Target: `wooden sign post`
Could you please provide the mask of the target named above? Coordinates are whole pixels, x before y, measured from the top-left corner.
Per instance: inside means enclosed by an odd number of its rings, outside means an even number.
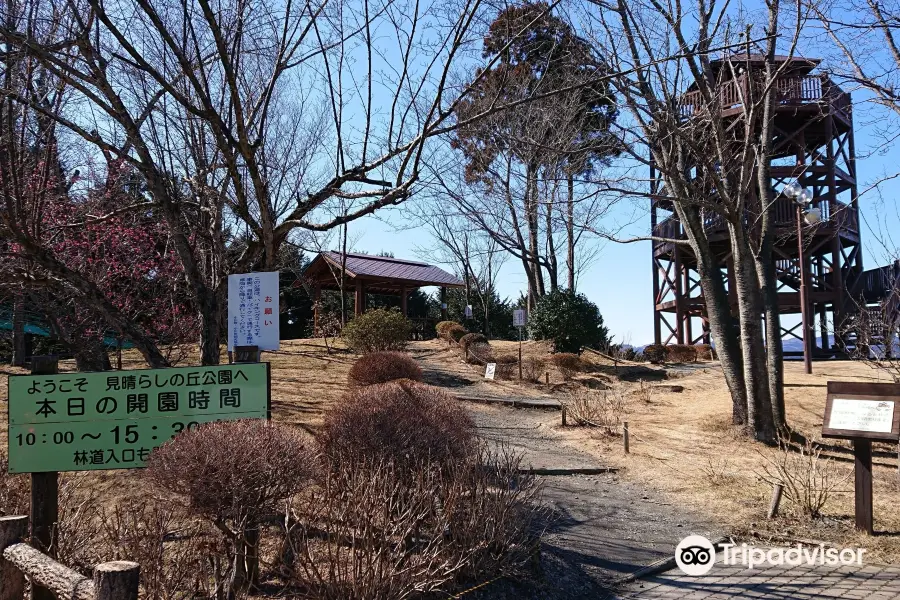
[[[31,530],[31,545],[52,557],[56,558],[56,548],[53,540],[58,517],[58,471],[49,471],[47,472],[32,472],[31,477],[31,502],[30,520],[32,525]],[[54,356],[32,356],[31,371],[33,375],[54,375],[58,373],[58,358]],[[39,586],[32,586],[32,600],[55,600],[51,590]]]
[[[872,441],[900,442],[900,384],[861,383],[853,382],[828,382],[828,392],[822,432],[823,437],[852,440],[855,460],[855,512],[856,528],[869,534],[873,532]]]

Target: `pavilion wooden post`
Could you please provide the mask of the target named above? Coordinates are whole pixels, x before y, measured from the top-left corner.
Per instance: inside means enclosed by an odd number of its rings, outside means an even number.
[[[364,285],[362,280],[357,279],[355,282],[355,315],[359,315],[363,314],[365,307],[364,308],[365,300],[365,292]]]
[[[319,307],[321,295],[321,287],[318,283],[314,286],[313,309],[314,325],[313,336],[317,335],[319,328]]]
[[[404,317],[408,317],[408,309],[407,300],[408,292],[406,286],[401,286],[400,298],[401,310]]]
[[[58,521],[58,472],[37,472],[31,474],[31,495],[30,520],[32,527],[30,543],[35,548],[54,558],[56,557],[56,549],[53,544],[54,530]],[[58,358],[54,356],[33,356],[32,360],[31,373],[37,375],[50,375],[58,373]],[[48,589],[38,586],[32,586],[32,600],[54,600],[53,594]]]
[[[447,300],[447,287],[441,287],[440,290],[441,316],[442,320],[446,321],[448,317]]]

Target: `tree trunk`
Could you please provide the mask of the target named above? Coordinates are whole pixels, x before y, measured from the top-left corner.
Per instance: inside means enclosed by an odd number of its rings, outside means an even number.
[[[702,220],[696,207],[677,208],[677,209],[697,261],[698,273],[707,308],[710,330],[732,400],[732,422],[736,425],[745,425],[747,421],[747,391],[743,371],[743,362],[737,328],[732,315],[728,294],[719,264],[708,245],[703,227]]]
[[[739,317],[744,367],[744,380],[747,392],[747,423],[757,440],[772,444],[776,438],[773,418],[764,337],[762,327],[763,307],[762,296],[756,266],[743,225],[736,226],[730,223],[729,230],[734,261],[734,273],[739,311]]]
[[[220,361],[221,343],[222,308],[225,298],[219,299],[222,294],[213,292],[207,288],[208,291],[204,298],[199,299],[200,307],[200,344],[201,366],[218,365]]]
[[[567,175],[567,218],[566,222],[567,238],[567,258],[568,280],[568,289],[574,292],[576,290],[575,267],[575,247],[574,224],[574,179],[571,173]]]
[[[15,366],[22,367],[26,365],[26,353],[27,355],[25,332],[25,321],[24,298],[17,294],[14,299],[13,308],[13,348],[11,365]]]
[[[534,285],[534,301],[545,294],[545,289],[542,271],[539,260],[539,229],[537,175],[537,167],[529,166],[527,173],[526,197],[525,202],[529,239],[529,247],[528,260],[531,266],[531,275]]]

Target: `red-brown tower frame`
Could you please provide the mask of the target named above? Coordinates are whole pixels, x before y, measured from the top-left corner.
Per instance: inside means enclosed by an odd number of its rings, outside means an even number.
[[[856,311],[857,283],[861,281],[862,267],[851,96],[824,75],[809,73],[818,65],[818,60],[781,58],[791,63],[777,82],[778,95],[775,112],[771,184],[777,195],[771,208],[776,230],[774,253],[781,314],[800,314],[800,270],[805,269],[811,334],[806,338],[814,357],[834,353],[830,335],[839,330],[846,317]],[[694,255],[688,246],[655,240],[652,244],[655,344],[685,344],[710,343],[710,333]],[[654,236],[672,239],[687,238],[670,201],[658,197],[658,173],[651,172],[651,225]],[[797,214],[793,201],[779,192],[793,180],[812,192],[812,206],[821,210],[822,223],[803,228],[803,265],[800,261],[797,234]],[[723,224],[712,222],[706,232],[721,266],[731,299],[732,311],[736,314],[737,301],[732,293],[734,277],[727,232]],[[729,87],[746,86],[753,76],[754,57],[741,59],[749,67],[739,77],[722,82],[722,95],[729,95]],[[729,103],[722,111],[723,118],[741,118],[743,107]],[[804,338],[799,324],[782,328],[782,337]],[[682,106],[693,106],[690,91],[682,99]]]

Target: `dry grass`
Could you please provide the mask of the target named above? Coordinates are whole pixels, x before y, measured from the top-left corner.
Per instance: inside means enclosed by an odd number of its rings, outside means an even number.
[[[631,440],[630,456],[602,440],[586,437],[574,428],[561,430],[572,442],[610,465],[627,467],[622,477],[659,489],[676,505],[690,506],[736,534],[749,534],[773,541],[801,538],[825,540],[836,544],[869,548],[868,561],[900,563],[900,511],[895,510],[900,497],[896,445],[884,445],[876,451],[874,471],[874,497],[875,529],[883,534],[861,540],[853,528],[854,497],[852,480],[832,490],[818,520],[810,520],[789,502],[783,504],[783,516],[770,522],[765,519],[772,486],[757,475],[762,461],[760,453],[774,459],[780,451],[748,439],[741,428],[731,425],[731,400],[717,365],[680,376],[677,383],[685,387],[683,394],[654,390],[651,403],[635,401],[640,394],[640,384],[623,384],[633,390],[628,417]],[[820,437],[826,397],[826,383],[830,380],[889,382],[886,377],[854,361],[814,362],[814,375],[805,374],[801,362],[788,362],[785,367],[787,420],[798,433],[815,440]],[[849,443],[831,439],[822,454],[832,458],[841,476],[853,467],[853,458]]]

